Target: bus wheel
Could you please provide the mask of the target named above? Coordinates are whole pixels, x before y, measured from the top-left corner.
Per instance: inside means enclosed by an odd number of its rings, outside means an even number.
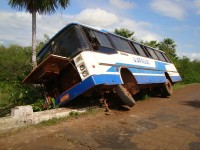
[[[173,93],[173,87],[170,81],[167,79],[166,83],[162,86],[162,96],[165,97],[171,96]]]
[[[117,94],[121,99],[124,103],[130,107],[133,107],[135,105],[135,101],[129,92],[125,87],[122,86],[124,85],[117,85],[115,88],[115,90]]]

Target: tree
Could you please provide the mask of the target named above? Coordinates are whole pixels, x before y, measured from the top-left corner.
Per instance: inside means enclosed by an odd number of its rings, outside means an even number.
[[[124,28],[119,28],[121,29],[115,29],[114,32],[115,34],[125,37],[125,38],[129,38],[130,40],[130,38],[135,39],[131,36],[135,33],[129,30]]]
[[[159,42],[155,40],[150,41],[149,42],[147,41],[143,42],[143,41],[140,42],[143,44],[149,46],[153,48],[158,48],[159,44]]]
[[[36,59],[36,15],[37,13],[42,15],[45,14],[50,14],[55,13],[58,8],[60,8],[64,9],[69,5],[70,1],[71,0],[9,0],[9,4],[11,7],[16,9],[19,10],[25,9],[28,12],[32,14],[32,65],[34,68],[37,64]]]
[[[164,39],[161,43],[160,41],[158,48],[159,46],[159,49],[165,52],[172,60],[176,60],[177,59],[176,50],[176,45],[173,39],[169,38]]]

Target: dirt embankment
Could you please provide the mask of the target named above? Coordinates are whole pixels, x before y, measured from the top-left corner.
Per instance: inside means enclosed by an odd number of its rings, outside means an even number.
[[[101,112],[94,115],[89,115],[76,119],[72,119],[53,126],[48,127],[44,126],[40,128],[30,127],[23,130],[19,130],[19,132],[14,132],[0,137],[0,149],[55,149],[107,149],[105,150],[114,149],[181,149],[192,149],[190,150],[200,149],[200,121],[199,117],[200,113],[200,84],[194,84],[196,85],[191,85],[176,91],[172,97],[168,98],[154,98],[144,101],[138,101],[136,105],[129,111],[112,110],[109,116],[104,114],[106,113]]]

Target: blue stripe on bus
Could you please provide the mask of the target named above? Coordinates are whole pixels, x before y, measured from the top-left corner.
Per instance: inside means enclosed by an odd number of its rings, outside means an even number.
[[[109,85],[122,84],[122,83],[121,79],[119,75],[110,75],[107,74],[103,75],[94,75],[89,77],[75,86],[69,90],[62,93],[55,101],[55,102],[57,106],[60,102],[60,97],[61,99],[64,95],[69,94],[69,98],[68,102],[69,101],[73,99],[82,94],[96,85],[104,84],[105,85]]]
[[[135,67],[138,68],[138,67],[142,69],[142,68],[146,69],[145,68],[155,69],[156,68],[150,67],[142,66],[130,64],[118,63],[116,63],[115,66],[111,66],[107,71],[108,72],[118,72],[116,68],[123,66],[124,67],[128,67],[126,68],[133,67],[131,68]]]
[[[165,83],[166,81],[166,77],[164,76],[150,76],[140,75],[136,75],[134,76],[138,84],[146,84],[161,83]]]
[[[160,62],[156,61],[155,64],[156,67],[155,68],[153,67],[144,66],[128,64],[118,63],[114,64],[118,66],[112,66],[106,71],[109,72],[119,72],[119,69],[115,69],[121,66],[125,66],[126,67],[134,74],[135,73],[139,73],[144,74],[146,75],[134,75],[138,84],[145,84],[158,83],[162,83],[166,81],[165,73],[166,69],[166,65],[168,65],[168,63]],[[172,81],[175,82],[181,81],[183,79],[179,76],[170,76]],[[153,70],[145,70],[145,68],[151,69]],[[156,76],[157,75],[164,75],[162,76]],[[155,74],[155,76],[153,76],[151,75],[153,74]],[[135,67],[140,67],[138,68],[133,68]],[[148,74],[152,74],[150,75],[148,77]],[[129,68],[130,67],[132,68]]]
[[[146,70],[134,68],[128,68],[133,74],[136,73],[142,73],[147,75],[150,74],[159,74],[159,75],[163,74],[163,71],[151,70]]]
[[[120,63],[116,63],[115,66],[111,66],[107,71],[108,72],[117,72],[116,66],[117,67],[124,66],[128,68],[130,67],[133,68],[135,67],[136,70],[138,67],[138,71],[142,71],[141,70],[143,71],[143,69],[153,69],[151,70],[145,70],[151,72],[151,73],[155,73],[153,72],[157,70],[161,70],[165,71],[166,70],[166,66],[164,65],[168,65],[166,63],[162,62],[157,62],[156,60],[155,65],[155,67],[144,66],[131,64]]]
[[[73,99],[82,94],[88,90],[92,88],[97,85],[112,85],[123,84],[123,82],[121,79],[120,75],[105,74],[103,75],[94,75],[89,77],[83,81],[73,87],[67,91],[63,92],[55,101],[55,102],[57,106],[60,102],[60,100],[64,95],[69,94],[69,98],[67,101],[67,102]],[[135,77],[138,82],[138,84],[145,84],[158,83],[162,83],[166,82],[166,80],[165,76],[148,76],[136,75]],[[180,80],[180,76],[172,76],[172,79],[176,80]]]
[[[181,76],[170,76],[170,77],[173,82],[177,82],[182,81],[182,80]]]

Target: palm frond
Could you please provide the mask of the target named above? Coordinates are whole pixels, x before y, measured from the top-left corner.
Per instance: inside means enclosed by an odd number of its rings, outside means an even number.
[[[9,0],[8,4],[13,8],[18,10],[22,10],[24,9],[28,12],[33,13],[31,12],[36,12],[40,14],[50,14],[55,13],[57,9],[62,8],[60,9],[64,9],[69,6],[70,2],[70,0]]]

